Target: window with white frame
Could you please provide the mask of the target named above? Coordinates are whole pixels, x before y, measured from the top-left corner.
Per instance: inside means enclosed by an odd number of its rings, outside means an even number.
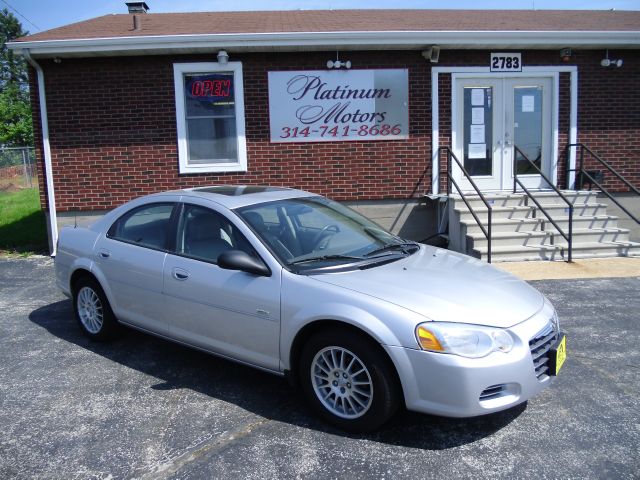
[[[230,172],[247,170],[244,109],[242,75],[242,66],[240,62],[229,62],[225,64],[211,63],[186,63],[174,64],[174,75],[180,173]]]

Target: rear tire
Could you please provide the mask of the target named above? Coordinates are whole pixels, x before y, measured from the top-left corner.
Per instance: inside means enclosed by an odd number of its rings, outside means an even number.
[[[301,388],[306,399],[321,418],[342,429],[353,432],[367,432],[377,429],[392,417],[400,407],[400,397],[396,374],[393,366],[379,346],[361,334],[345,329],[321,332],[313,336],[304,347],[301,355],[299,375]]]
[[[94,278],[87,276],[83,276],[74,283],[73,294],[73,301],[75,317],[83,333],[92,340],[97,341],[107,341],[116,337],[120,331],[120,326],[117,321],[104,292],[100,285]]]

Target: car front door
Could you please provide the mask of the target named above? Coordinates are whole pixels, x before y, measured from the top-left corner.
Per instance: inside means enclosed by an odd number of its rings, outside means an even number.
[[[254,256],[258,255],[236,224],[217,211],[204,205],[184,204],[178,224],[175,252],[169,253],[164,266],[164,293],[171,337],[198,347],[261,367],[274,370],[279,370],[280,292],[281,272],[273,269],[270,277],[223,269],[217,265],[218,256],[226,250],[242,250]]]

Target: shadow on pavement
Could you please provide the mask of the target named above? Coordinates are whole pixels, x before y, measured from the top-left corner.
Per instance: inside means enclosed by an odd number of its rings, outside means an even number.
[[[38,308],[29,314],[29,319],[55,336],[110,360],[148,375],[159,380],[151,388],[158,390],[189,389],[236,405],[263,417],[280,422],[351,438],[361,438],[386,444],[431,450],[442,450],[474,442],[492,434],[509,424],[525,410],[526,404],[499,413],[468,419],[454,419],[427,415],[404,411],[375,433],[364,435],[353,435],[335,429],[317,420],[286,381],[282,378],[130,329],[126,330],[122,338],[110,343],[98,343],[90,341],[81,332],[74,319],[71,302],[66,300]]]

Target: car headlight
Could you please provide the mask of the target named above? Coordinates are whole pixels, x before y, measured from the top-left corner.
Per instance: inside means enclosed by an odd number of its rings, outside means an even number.
[[[504,329],[462,324],[438,322],[427,322],[417,325],[415,332],[419,346],[424,350],[441,353],[446,353],[473,358],[478,358],[486,356],[495,351],[508,352],[512,349],[514,342],[512,336]]]

